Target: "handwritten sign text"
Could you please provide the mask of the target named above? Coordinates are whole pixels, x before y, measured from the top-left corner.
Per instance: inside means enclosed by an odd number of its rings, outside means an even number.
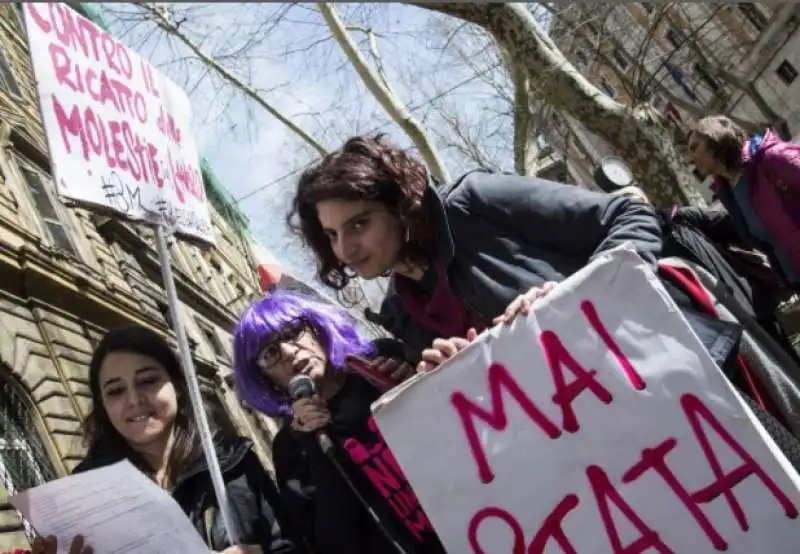
[[[652,275],[638,256],[627,250],[618,250],[581,271],[544,301],[529,318],[517,321],[510,330],[494,329],[449,364],[395,395],[390,394],[374,408],[378,425],[448,551],[482,554],[575,554],[692,553],[776,551],[799,539],[800,478],[747,410],[674,307],[652,283]]]
[[[214,242],[196,146],[190,128],[190,105],[185,93],[147,62],[103,30],[62,3],[25,3],[24,8],[29,44],[50,152],[61,195],[86,204],[110,209],[131,218],[163,223],[168,210],[178,232]]]

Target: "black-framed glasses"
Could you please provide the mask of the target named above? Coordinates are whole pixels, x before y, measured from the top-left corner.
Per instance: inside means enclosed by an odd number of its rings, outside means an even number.
[[[285,344],[296,344],[306,333],[311,332],[311,327],[305,320],[299,319],[283,326],[278,332],[273,334],[263,346],[256,360],[258,367],[263,370],[268,370],[273,368],[283,360],[283,349],[280,347]]]

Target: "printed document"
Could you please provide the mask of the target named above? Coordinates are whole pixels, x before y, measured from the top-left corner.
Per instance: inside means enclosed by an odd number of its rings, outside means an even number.
[[[126,460],[112,465],[59,479],[28,490],[11,497],[10,501],[24,516],[41,536],[53,535],[58,539],[59,553],[66,553],[74,536],[83,535],[96,554],[143,554],[208,553],[209,549],[180,507],[164,490]]]

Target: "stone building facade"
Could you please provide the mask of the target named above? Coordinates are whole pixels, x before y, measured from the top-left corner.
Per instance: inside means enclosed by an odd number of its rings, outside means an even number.
[[[0,552],[27,546],[30,532],[7,500],[7,495],[66,474],[80,461],[83,451],[81,424],[91,405],[86,370],[94,346],[107,328],[136,322],[172,338],[153,232],[149,228],[95,215],[59,202],[55,192],[20,12],[17,5],[0,3]],[[209,168],[203,167],[203,176],[211,203],[217,247],[206,251],[178,240],[170,245],[181,312],[205,395],[211,404],[244,434],[256,437],[258,454],[268,464],[268,446],[275,424],[241,407],[231,389],[231,329],[245,305],[259,294],[259,285],[246,245],[246,221],[229,203]]]
[[[621,103],[631,105],[647,102],[665,117],[679,146],[684,145],[688,128],[699,116],[724,112],[740,120],[774,126],[782,130],[785,138],[800,137],[800,5],[772,0],[758,3],[651,3],[579,4],[561,8],[555,15],[550,29],[554,40],[571,62],[596,86]],[[543,132],[549,144],[540,155],[540,171],[545,175],[558,172],[572,182],[592,187],[594,168],[603,157],[614,154],[606,142],[589,132],[577,120],[561,114],[554,114]],[[699,190],[708,197],[707,187],[698,182]]]
[[[626,106],[647,103],[663,116],[679,149],[686,147],[688,129],[701,116],[723,113],[760,129],[771,125],[788,140],[800,140],[800,4],[769,0],[764,2],[714,3],[581,3],[561,8],[554,16],[550,29],[554,41],[575,67],[590,81],[608,95]],[[587,130],[578,120],[552,111],[542,132],[544,138],[538,157],[537,175],[594,189],[594,170],[602,159],[616,154],[607,142]],[[793,302],[785,305],[779,314],[800,349],[800,304]],[[697,188],[707,201],[711,197],[709,184],[698,179]]]

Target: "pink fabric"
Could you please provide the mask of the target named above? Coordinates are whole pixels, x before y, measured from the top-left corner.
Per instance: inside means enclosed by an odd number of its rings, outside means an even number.
[[[399,274],[395,276],[395,286],[401,304],[416,323],[421,324],[445,338],[465,336],[469,329],[473,328],[480,333],[486,328],[486,324],[482,321],[465,306],[450,288],[444,268],[436,264],[435,268],[437,277],[435,289],[431,295],[418,290],[410,279]]]
[[[782,141],[772,130],[767,130],[755,160],[751,158],[749,140],[742,147],[743,168],[750,183],[750,197],[753,207],[761,219],[766,230],[778,242],[788,258],[796,275],[800,275],[800,145]],[[722,183],[716,180],[711,185],[712,190],[718,190]]]

